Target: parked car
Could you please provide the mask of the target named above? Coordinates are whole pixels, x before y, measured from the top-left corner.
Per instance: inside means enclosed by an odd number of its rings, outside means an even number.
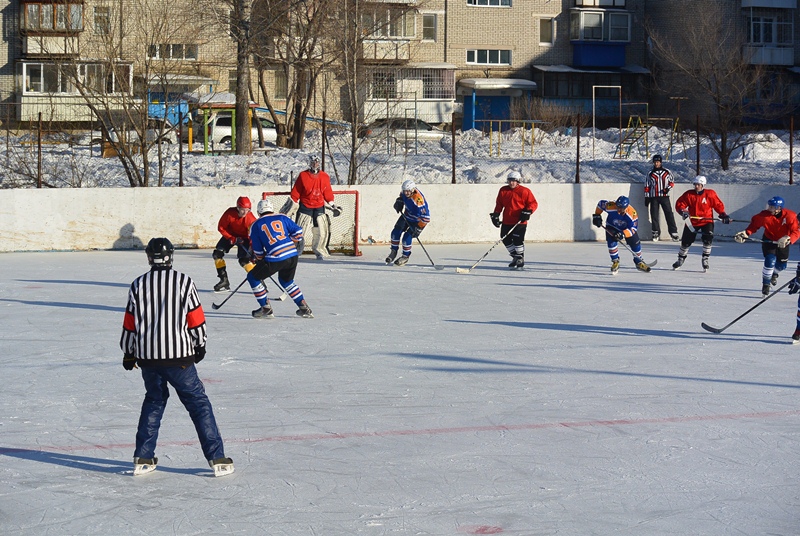
[[[412,141],[416,140],[421,141],[439,141],[446,133],[442,130],[422,120],[411,118],[385,118],[376,120],[362,129],[360,133],[361,137],[374,138],[381,138],[390,137],[399,142]]]
[[[232,114],[224,112],[219,112],[211,115],[208,122],[209,137],[209,141],[216,149],[221,146],[230,145],[232,137]],[[277,139],[277,131],[274,123],[268,119],[258,116],[254,116],[253,121],[258,120],[261,124],[265,142],[275,142]],[[194,123],[194,135],[196,140],[202,143],[204,139],[203,128],[203,118],[201,114]],[[254,143],[258,141],[258,130],[255,122],[252,123],[251,139]]]

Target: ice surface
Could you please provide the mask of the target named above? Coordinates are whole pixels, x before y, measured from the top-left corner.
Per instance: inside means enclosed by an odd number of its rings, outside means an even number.
[[[216,480],[203,457],[189,417],[175,395],[170,399],[158,441],[159,470],[143,477],[132,477],[133,442],[144,389],[138,371],[124,372],[118,345],[128,284],[148,268],[143,252],[4,253],[0,286],[0,416],[0,533],[31,535],[248,534],[369,535],[448,535],[452,534],[579,535],[796,534],[798,530],[799,347],[789,344],[795,325],[796,299],[782,292],[720,335],[702,331],[700,321],[721,327],[760,300],[761,251],[757,244],[720,243],[712,252],[710,273],[701,273],[699,247],[694,245],[682,271],[671,271],[677,244],[644,244],[645,260],[660,260],[651,273],[639,273],[625,250],[619,275],[611,276],[605,243],[528,243],[525,271],[509,272],[507,255],[497,247],[470,275],[455,274],[455,267],[470,267],[491,244],[429,246],[429,254],[447,269],[436,272],[416,244],[410,263],[402,268],[382,265],[389,248],[367,245],[361,258],[301,259],[296,278],[317,318],[298,319],[292,302],[274,302],[275,320],[254,320],[249,314],[258,304],[245,287],[216,312],[210,306],[225,297],[210,290],[217,277],[209,250],[179,250],[175,266],[196,279],[209,327],[208,356],[198,366],[237,473]],[[228,268],[235,286],[245,275],[233,261]],[[779,283],[794,275],[794,258]]]

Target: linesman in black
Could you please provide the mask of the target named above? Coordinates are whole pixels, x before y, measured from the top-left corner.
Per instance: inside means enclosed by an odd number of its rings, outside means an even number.
[[[161,421],[169,395],[168,384],[174,388],[194,423],[204,454],[217,477],[233,473],[234,469],[232,459],[225,457],[223,442],[215,420],[212,407],[194,366],[205,357],[206,330],[205,317],[194,282],[189,276],[172,269],[174,247],[167,238],[154,238],[147,244],[146,253],[151,270],[134,280],[130,287],[120,343],[124,355],[123,365],[126,370],[140,367],[146,391],[139,420],[134,457],[134,476],[155,471],[158,460],[155,456],[156,444]]]

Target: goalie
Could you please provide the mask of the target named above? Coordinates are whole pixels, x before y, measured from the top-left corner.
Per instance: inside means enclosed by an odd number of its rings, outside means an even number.
[[[291,191],[290,198],[279,211],[290,217],[294,216],[295,221],[303,230],[304,236],[312,236],[312,250],[318,260],[322,260],[330,255],[329,249],[331,220],[325,210],[330,209],[334,217],[338,217],[342,213],[342,208],[334,204],[334,195],[332,190],[330,177],[326,172],[321,170],[319,156],[314,155],[309,158],[309,169],[301,172]],[[297,243],[299,255],[303,253],[304,241]]]

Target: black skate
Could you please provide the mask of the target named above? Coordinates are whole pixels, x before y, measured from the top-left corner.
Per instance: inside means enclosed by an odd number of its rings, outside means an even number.
[[[230,284],[227,276],[223,276],[218,283],[214,285],[214,291],[217,292],[230,291]]]
[[[405,255],[404,255],[395,260],[394,263],[395,265],[400,266],[407,264],[409,257]]]
[[[702,259],[702,267],[704,272],[707,272],[709,269],[709,259],[707,256],[703,256]]]
[[[296,312],[297,315],[304,318],[314,318],[310,307],[306,303],[304,299],[299,306],[299,308]]]
[[[268,304],[253,311],[252,312],[252,317],[259,319],[269,319],[274,318],[273,310],[270,304]]]
[[[777,285],[779,274],[776,272],[775,271],[771,277],[770,284],[773,286],[777,286]]]
[[[386,257],[385,262],[388,265],[392,264],[394,261],[397,254],[397,250],[392,249],[394,250],[391,250],[389,255]]]
[[[766,283],[768,284],[763,284],[762,286],[761,293],[762,291],[762,296],[767,296],[770,294],[771,290],[770,284]]]
[[[673,270],[677,270],[681,268],[686,258],[685,256],[681,256],[679,255],[677,260],[672,266]]]

